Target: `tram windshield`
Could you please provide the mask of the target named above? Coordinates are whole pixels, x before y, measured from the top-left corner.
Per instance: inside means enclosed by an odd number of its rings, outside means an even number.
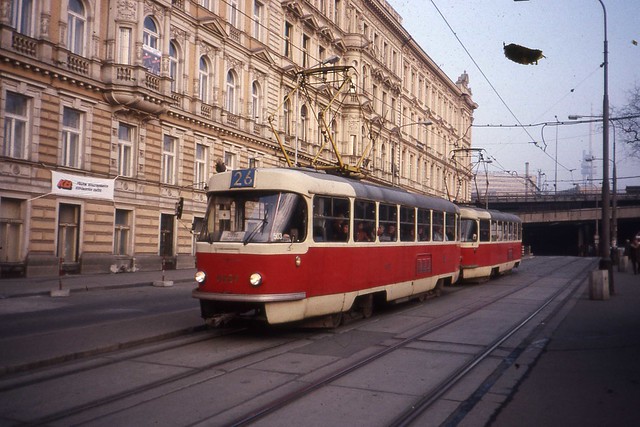
[[[208,207],[203,226],[198,235],[198,241],[211,242],[272,243],[293,242],[303,241],[306,237],[306,229],[307,209],[305,200],[302,196],[292,193],[257,191],[214,193],[209,199]]]

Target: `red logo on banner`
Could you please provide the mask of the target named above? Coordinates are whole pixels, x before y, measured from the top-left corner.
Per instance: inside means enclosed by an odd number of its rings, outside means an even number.
[[[72,190],[73,188],[73,184],[71,180],[63,179],[62,179],[58,182],[57,187],[60,189],[68,190]]]

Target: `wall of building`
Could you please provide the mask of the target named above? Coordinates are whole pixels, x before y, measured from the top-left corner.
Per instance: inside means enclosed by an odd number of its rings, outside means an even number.
[[[360,160],[364,174],[372,181],[467,202],[470,197],[470,162],[452,158],[453,149],[471,148],[470,128],[475,107],[465,73],[455,83],[439,69],[401,25],[401,18],[385,1],[369,0],[224,2],[180,0],[71,0],[31,2],[20,0],[0,0],[0,141],[0,263],[2,274],[53,275],[61,270],[72,273],[129,271],[193,266],[193,223],[204,216],[206,205],[205,182],[220,161],[230,168],[285,166],[283,156],[268,123],[270,116],[289,156],[303,164],[330,165],[337,159],[330,146],[321,146],[321,127],[311,119],[330,102],[337,83],[311,88],[311,98],[291,97],[285,113],[285,99],[296,85],[296,72],[316,66],[336,54],[339,66],[349,66],[354,92],[330,108],[332,136],[345,161],[355,166]],[[52,172],[112,182],[112,198],[90,198],[52,193]],[[175,216],[175,204],[182,197],[185,205],[181,219]],[[307,108],[307,121],[302,120],[302,105]]]

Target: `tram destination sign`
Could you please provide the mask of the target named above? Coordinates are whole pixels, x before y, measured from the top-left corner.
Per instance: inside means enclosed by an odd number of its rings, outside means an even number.
[[[230,188],[243,188],[247,187],[251,188],[255,187],[256,169],[244,169],[240,170],[236,170],[232,171],[230,184]]]

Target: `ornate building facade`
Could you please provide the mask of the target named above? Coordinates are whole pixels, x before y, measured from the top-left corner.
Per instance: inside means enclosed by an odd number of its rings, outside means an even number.
[[[0,255],[1,274],[52,275],[62,271],[87,273],[193,267],[194,231],[205,212],[207,179],[222,162],[227,169],[285,166],[278,139],[300,165],[316,160],[329,166],[337,155],[322,144],[323,129],[313,122],[318,111],[331,104],[332,86],[314,89],[311,97],[303,100],[290,96],[300,70],[336,63],[352,69],[352,89],[339,108],[331,109],[331,134],[345,160],[352,163],[366,153],[362,168],[368,180],[464,202],[470,200],[470,161],[454,154],[469,149],[474,108],[466,73],[453,83],[402,27],[400,16],[383,0],[225,0],[0,0]],[[176,202],[183,200],[181,216],[176,213]]]

